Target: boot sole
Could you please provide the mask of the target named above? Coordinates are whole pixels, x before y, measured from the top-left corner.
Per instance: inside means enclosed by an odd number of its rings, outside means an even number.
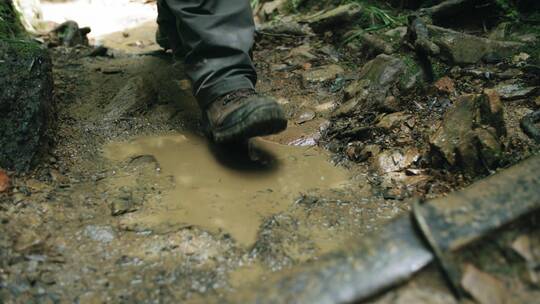
[[[227,126],[215,129],[210,132],[212,139],[217,143],[227,143],[240,141],[254,137],[275,134],[285,130],[287,126],[287,122],[281,109],[277,104],[263,104],[265,105],[260,105],[244,113],[237,123]]]

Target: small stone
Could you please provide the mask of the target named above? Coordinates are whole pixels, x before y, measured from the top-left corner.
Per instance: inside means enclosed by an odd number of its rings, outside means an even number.
[[[517,64],[520,63],[526,62],[530,57],[530,55],[526,53],[522,52],[518,54],[514,56],[513,55],[512,62]]]
[[[123,72],[121,68],[115,67],[103,67],[99,70],[104,74],[116,74],[121,73]]]
[[[6,172],[1,169],[0,170],[0,193],[7,191],[10,187],[10,179]]]
[[[304,112],[297,118],[296,123],[301,124],[312,120],[316,117],[316,113],[314,111],[308,110]]]
[[[323,66],[316,68],[311,69],[306,71],[302,73],[302,77],[305,84],[308,83],[318,83],[331,81],[335,79],[339,75],[344,74],[344,69],[338,65],[326,65],[328,66]]]
[[[103,243],[108,243],[114,240],[115,236],[115,234],[113,230],[110,226],[105,226],[87,225],[84,231],[86,236],[95,241],[97,241]]]
[[[355,98],[353,98],[344,103],[336,108],[333,114],[333,116],[337,117],[342,116],[346,116],[352,114],[358,105],[359,104],[359,100]]]
[[[312,52],[312,48],[309,44],[305,44],[298,47],[292,49],[287,57],[287,59],[291,58],[292,59],[296,59],[302,61],[309,60],[313,60],[317,59],[317,55],[316,57]]]
[[[387,150],[373,157],[372,162],[372,168],[377,171],[380,175],[387,173],[400,171],[406,169],[412,165],[419,160],[421,155],[419,150],[415,148],[409,148],[402,151],[403,150],[398,149],[392,150]]]
[[[412,118],[412,115],[404,113],[405,112],[395,112],[397,113],[388,114],[383,116],[379,121],[376,126],[385,130],[391,130],[399,127],[405,124],[408,120]]]
[[[114,200],[111,203],[111,215],[113,216],[117,216],[125,214],[134,212],[138,210],[131,200],[127,200],[119,198]]]
[[[316,112],[321,113],[329,112],[330,111],[336,107],[334,106],[336,106],[334,102],[325,102],[327,103],[320,104],[315,107]]]
[[[465,266],[464,274],[461,283],[462,287],[480,304],[502,304],[509,303],[509,295],[508,291],[503,283],[489,274],[481,271],[472,265],[469,264]]]

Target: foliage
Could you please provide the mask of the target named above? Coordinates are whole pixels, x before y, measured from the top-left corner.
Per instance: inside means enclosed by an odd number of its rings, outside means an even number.
[[[519,19],[519,13],[516,6],[515,2],[510,0],[494,0],[496,4],[503,12],[506,18],[507,18],[512,21],[518,21]]]

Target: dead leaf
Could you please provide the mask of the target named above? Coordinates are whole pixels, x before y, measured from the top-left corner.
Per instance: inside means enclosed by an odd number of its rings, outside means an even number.
[[[4,192],[8,190],[10,186],[10,179],[8,175],[2,170],[0,168],[0,193]]]
[[[455,86],[454,81],[450,78],[446,76],[441,78],[434,83],[435,88],[440,91],[443,92],[450,94],[455,92]]]

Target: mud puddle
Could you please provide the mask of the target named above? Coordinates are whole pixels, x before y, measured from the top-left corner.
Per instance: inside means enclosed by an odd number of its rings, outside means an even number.
[[[104,149],[104,155],[109,159],[115,161],[127,161],[143,156],[150,156],[156,159],[156,170],[162,174],[170,177],[174,185],[173,189],[162,194],[162,198],[159,203],[147,204],[139,212],[125,216],[122,220],[122,225],[129,230],[161,232],[192,226],[199,227],[214,233],[228,234],[242,246],[250,246],[256,241],[258,229],[265,217],[287,210],[302,193],[311,189],[320,190],[342,188],[348,184],[349,176],[345,169],[336,167],[329,163],[325,154],[317,148],[306,148],[281,145],[260,139],[255,139],[245,146],[239,147],[220,147],[209,145],[206,140],[189,133],[164,136],[141,137],[125,142],[108,144]]]

